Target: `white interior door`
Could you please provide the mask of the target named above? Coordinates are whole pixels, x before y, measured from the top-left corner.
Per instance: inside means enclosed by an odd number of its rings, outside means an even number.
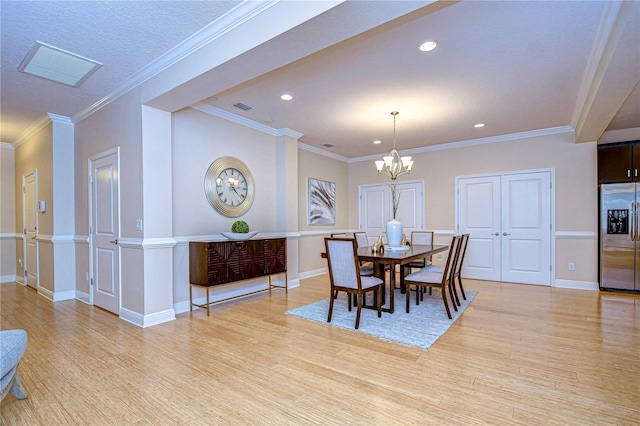
[[[470,233],[464,264],[464,277],[496,281],[501,280],[501,239],[500,235],[501,225],[500,176],[495,176],[485,177],[460,179],[458,183],[458,221],[460,233]]]
[[[119,231],[119,156],[117,151],[104,156],[90,159],[90,183],[91,223],[92,231],[91,236],[92,254],[91,259],[93,284],[92,291],[93,303],[97,306],[119,315],[120,305],[120,253],[118,243]]]
[[[551,285],[551,234],[552,228],[551,173],[547,171],[542,172],[520,173],[464,178],[458,179],[458,229],[460,233],[471,233],[462,275],[469,278],[546,285]]]
[[[502,215],[502,281],[546,285],[551,285],[551,215],[550,172],[510,175],[502,176],[502,198],[503,202]]]
[[[374,184],[359,186],[360,212],[360,220],[359,229],[367,233],[370,244],[374,243],[382,233],[386,231],[386,224],[392,217],[391,194],[390,186],[386,184]],[[396,217],[403,225],[403,233],[409,236],[412,231],[424,229],[424,184],[421,180],[411,182],[401,182],[397,184],[397,189],[400,195],[399,205]]]
[[[37,241],[38,229],[37,190],[37,170],[33,173],[23,176],[23,207],[24,239],[24,277],[26,285],[35,289],[38,287],[39,257]]]
[[[360,208],[360,223],[359,227],[360,231],[366,232],[370,245],[374,243],[385,230],[389,215],[388,208],[390,201],[389,189],[384,185],[366,185],[360,187]]]

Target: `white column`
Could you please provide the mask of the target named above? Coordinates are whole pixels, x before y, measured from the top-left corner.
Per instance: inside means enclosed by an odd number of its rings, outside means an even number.
[[[51,206],[45,206],[47,214],[52,214],[53,224],[53,229],[51,242],[53,243],[53,293],[52,297],[54,301],[71,299],[75,298],[75,286],[76,278],[74,233],[75,235],[75,192],[74,188],[75,180],[74,153],[74,125],[68,117],[61,116],[49,113],[49,117],[52,122],[52,175],[53,197]]]
[[[298,139],[303,135],[285,128],[280,135],[276,137],[276,161],[277,203],[277,228],[287,233],[287,273],[290,287],[299,286],[298,252],[299,234],[298,207]]]

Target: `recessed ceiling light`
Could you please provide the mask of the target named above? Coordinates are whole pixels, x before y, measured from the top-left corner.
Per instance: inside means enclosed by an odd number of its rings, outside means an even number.
[[[380,144],[381,144],[381,141],[379,140],[375,140],[374,139],[373,144],[377,144],[375,145]]]
[[[19,71],[75,87],[80,86],[85,80],[102,66],[101,63],[46,44],[39,41],[36,41],[18,67]]]
[[[426,52],[434,50],[437,46],[437,42],[435,41],[426,41],[428,42],[424,42],[419,48],[421,51]]]
[[[283,94],[282,96],[281,94],[281,99],[287,101],[292,100],[293,98],[293,96],[288,94]]]
[[[477,128],[481,128],[485,126],[485,124],[483,123],[477,123],[479,124],[475,124],[474,127]]]

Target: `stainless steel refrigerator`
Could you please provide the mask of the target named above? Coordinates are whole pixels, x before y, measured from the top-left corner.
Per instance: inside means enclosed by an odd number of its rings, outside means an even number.
[[[601,184],[600,189],[600,289],[606,289],[640,291],[640,183],[622,183],[620,184]]]

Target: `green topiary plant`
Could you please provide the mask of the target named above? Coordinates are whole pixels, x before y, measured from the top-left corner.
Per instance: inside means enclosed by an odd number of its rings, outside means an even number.
[[[249,231],[249,225],[244,221],[238,220],[233,223],[231,227],[231,232],[236,233],[248,233]]]

